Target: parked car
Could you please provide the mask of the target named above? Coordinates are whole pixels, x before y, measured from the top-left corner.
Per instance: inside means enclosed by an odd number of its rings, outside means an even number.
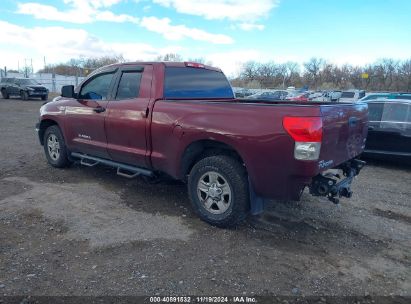
[[[341,93],[341,97],[339,98],[339,102],[355,102],[364,97],[365,95],[365,90],[347,90],[349,91],[344,91]]]
[[[387,99],[391,94],[392,93],[386,92],[383,93],[371,93],[367,94],[362,98],[358,101],[378,100],[383,99]]]
[[[100,163],[117,168],[117,174],[131,178],[140,175],[155,177],[163,174],[187,182],[189,195],[193,208],[200,218],[213,225],[224,227],[233,226],[245,218],[249,213],[256,214],[262,212],[266,199],[299,199],[304,188],[308,186],[312,195],[328,197],[332,202],[337,202],[339,196],[351,197],[350,185],[353,179],[360,171],[365,163],[355,158],[363,152],[367,130],[367,103],[322,105],[304,102],[267,101],[259,99],[235,99],[231,86],[221,70],[201,64],[188,62],[145,63],[137,62],[106,66],[94,72],[76,88],[69,86],[62,87],[62,98],[45,104],[40,108],[40,120],[36,127],[40,142],[50,165],[61,168],[76,160],[87,166],[93,166]],[[336,176],[324,175],[331,167],[343,171],[340,179]]]
[[[407,159],[411,162],[411,100],[407,99],[385,100],[380,100],[376,99],[367,101],[369,109],[369,130],[364,155],[369,156],[377,156],[381,158],[392,158],[394,157]]]
[[[288,97],[286,96],[291,96],[292,94],[291,92],[284,90],[278,90],[274,91],[268,91],[260,92],[249,96],[246,98],[251,99],[268,100],[275,101],[280,100],[284,100]]]
[[[411,100],[411,93],[403,93],[389,92],[385,92],[383,93],[371,93],[366,95],[366,96],[359,100],[359,101],[378,100],[382,99],[383,100],[387,99],[391,100],[400,99],[407,99]]]
[[[309,100],[315,102],[330,102],[330,98],[328,92],[326,91],[317,91],[312,93],[308,96]]]
[[[315,92],[311,92],[309,95],[309,100],[312,101],[320,101],[316,99],[320,99],[322,100],[321,101],[324,101],[321,98],[323,97],[323,92],[317,91]]]
[[[330,91],[329,93],[328,91],[328,96],[331,102],[338,102],[342,96],[342,91]]]
[[[309,100],[309,95],[311,94],[307,93],[298,93],[295,95],[291,95],[293,96],[286,97],[286,100],[293,101],[299,101],[308,102]]]
[[[48,96],[48,89],[32,79],[26,78],[2,78],[0,85],[0,90],[3,98],[7,99],[11,96],[19,96],[23,100],[27,100],[32,97],[40,98],[43,100],[47,100]]]
[[[233,86],[233,92],[234,90],[235,97],[240,98],[244,98],[246,97],[255,94],[252,91],[246,88],[234,88]]]

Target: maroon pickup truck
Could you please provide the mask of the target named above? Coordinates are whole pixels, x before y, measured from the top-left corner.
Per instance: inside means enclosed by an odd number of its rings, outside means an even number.
[[[231,86],[221,70],[197,63],[153,62],[138,62],[112,65],[97,70],[75,89],[72,85],[63,87],[61,97],[42,106],[37,131],[48,161],[53,167],[64,167],[77,160],[84,165],[93,166],[99,163],[115,167],[119,175],[130,177],[142,175],[154,178],[161,174],[187,182],[189,195],[194,209],[201,218],[211,224],[222,227],[235,225],[250,213],[257,214],[263,210],[264,203],[269,199],[299,199],[306,186],[314,196],[325,196],[337,204],[340,196],[351,197],[350,187],[353,177],[358,174],[365,163],[354,158],[363,151],[367,132],[368,109],[366,103],[341,104],[235,99]]]

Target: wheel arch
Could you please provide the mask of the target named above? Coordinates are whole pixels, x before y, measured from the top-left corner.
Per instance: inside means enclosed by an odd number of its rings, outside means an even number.
[[[200,160],[208,156],[213,155],[226,155],[232,157],[238,161],[245,166],[245,163],[242,156],[240,154],[234,147],[226,143],[217,140],[211,139],[201,139],[190,143],[185,149],[181,157],[181,163],[180,174],[184,181],[194,165]]]
[[[41,145],[44,145],[44,134],[48,127],[49,128],[51,126],[56,125],[61,129],[57,121],[50,119],[45,119],[40,122],[38,134]]]

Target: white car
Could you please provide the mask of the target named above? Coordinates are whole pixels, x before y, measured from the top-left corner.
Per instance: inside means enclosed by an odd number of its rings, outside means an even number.
[[[350,90],[346,91],[343,91],[339,100],[339,102],[355,102],[364,97],[365,95],[365,90]]]

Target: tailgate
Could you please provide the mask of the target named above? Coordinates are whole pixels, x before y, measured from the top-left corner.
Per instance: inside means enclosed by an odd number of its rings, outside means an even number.
[[[344,162],[357,156],[363,152],[367,135],[368,127],[368,106],[364,103],[357,103],[353,104],[343,104],[321,105],[321,111],[323,122],[323,136],[319,161],[319,165],[320,169],[325,169],[332,168]]]

